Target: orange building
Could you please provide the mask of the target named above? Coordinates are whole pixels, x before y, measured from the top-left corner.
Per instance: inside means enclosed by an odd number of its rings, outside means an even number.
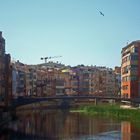
[[[121,87],[121,96],[125,98],[131,98],[140,97],[140,41],[134,41],[132,42],[122,49],[122,53],[121,51],[122,56],[121,73],[121,80],[122,78]]]

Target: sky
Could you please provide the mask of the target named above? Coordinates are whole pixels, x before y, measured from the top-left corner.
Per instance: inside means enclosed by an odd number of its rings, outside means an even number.
[[[62,57],[55,58],[48,60],[65,64],[73,66],[82,64],[87,65],[93,65],[110,67],[119,66],[121,65],[121,49],[127,45],[127,43],[130,43],[135,40],[140,40],[140,0],[0,0],[0,28],[6,41],[6,52],[11,54],[12,59],[21,61],[26,64],[37,64],[45,62],[39,58],[44,57],[62,56]],[[103,17],[99,11],[101,11],[104,15]]]

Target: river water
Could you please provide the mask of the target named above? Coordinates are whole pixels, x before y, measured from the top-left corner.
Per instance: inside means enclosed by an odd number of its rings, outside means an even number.
[[[108,118],[101,116],[90,116],[82,114],[76,113],[72,113],[67,110],[38,110],[30,111],[25,110],[27,111],[21,111],[17,112],[17,117],[19,118],[15,121],[11,122],[10,123],[0,136],[0,140],[140,140],[140,128],[136,127],[135,125],[128,121],[120,121],[112,118]]]

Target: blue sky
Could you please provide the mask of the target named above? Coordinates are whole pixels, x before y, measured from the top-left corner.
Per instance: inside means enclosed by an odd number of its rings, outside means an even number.
[[[121,49],[126,46],[127,42],[140,39],[140,0],[0,0],[0,30],[3,31],[3,35],[6,40],[6,53],[10,53],[12,58],[19,60],[24,63],[31,64],[35,64],[42,63],[39,57],[54,56],[62,55],[61,58],[50,59],[55,62],[58,61],[67,65],[72,65],[72,66],[80,64],[89,65],[94,65],[112,67],[121,65]],[[100,15],[99,11],[103,12],[105,16]]]

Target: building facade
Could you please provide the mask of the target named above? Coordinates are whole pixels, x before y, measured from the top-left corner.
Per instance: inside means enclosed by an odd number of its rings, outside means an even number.
[[[114,70],[115,76],[115,92],[118,97],[121,97],[121,67],[117,67],[117,65]]]
[[[133,41],[133,42],[129,44],[125,47],[123,48],[121,53],[122,55],[121,73],[121,81],[122,79],[121,88],[121,96],[125,98],[131,98],[140,97],[140,41]]]
[[[0,100],[2,104],[4,102],[5,90],[5,86],[4,88],[5,82],[5,69],[4,71],[5,65],[5,40],[2,35],[2,32],[0,32]]]
[[[11,75],[12,77],[11,68],[11,64],[10,66],[11,59],[10,54],[5,54],[5,40],[2,35],[2,33],[0,30],[0,105],[5,106],[7,106],[9,104],[10,98],[12,91],[12,84],[11,81],[12,83]]]

